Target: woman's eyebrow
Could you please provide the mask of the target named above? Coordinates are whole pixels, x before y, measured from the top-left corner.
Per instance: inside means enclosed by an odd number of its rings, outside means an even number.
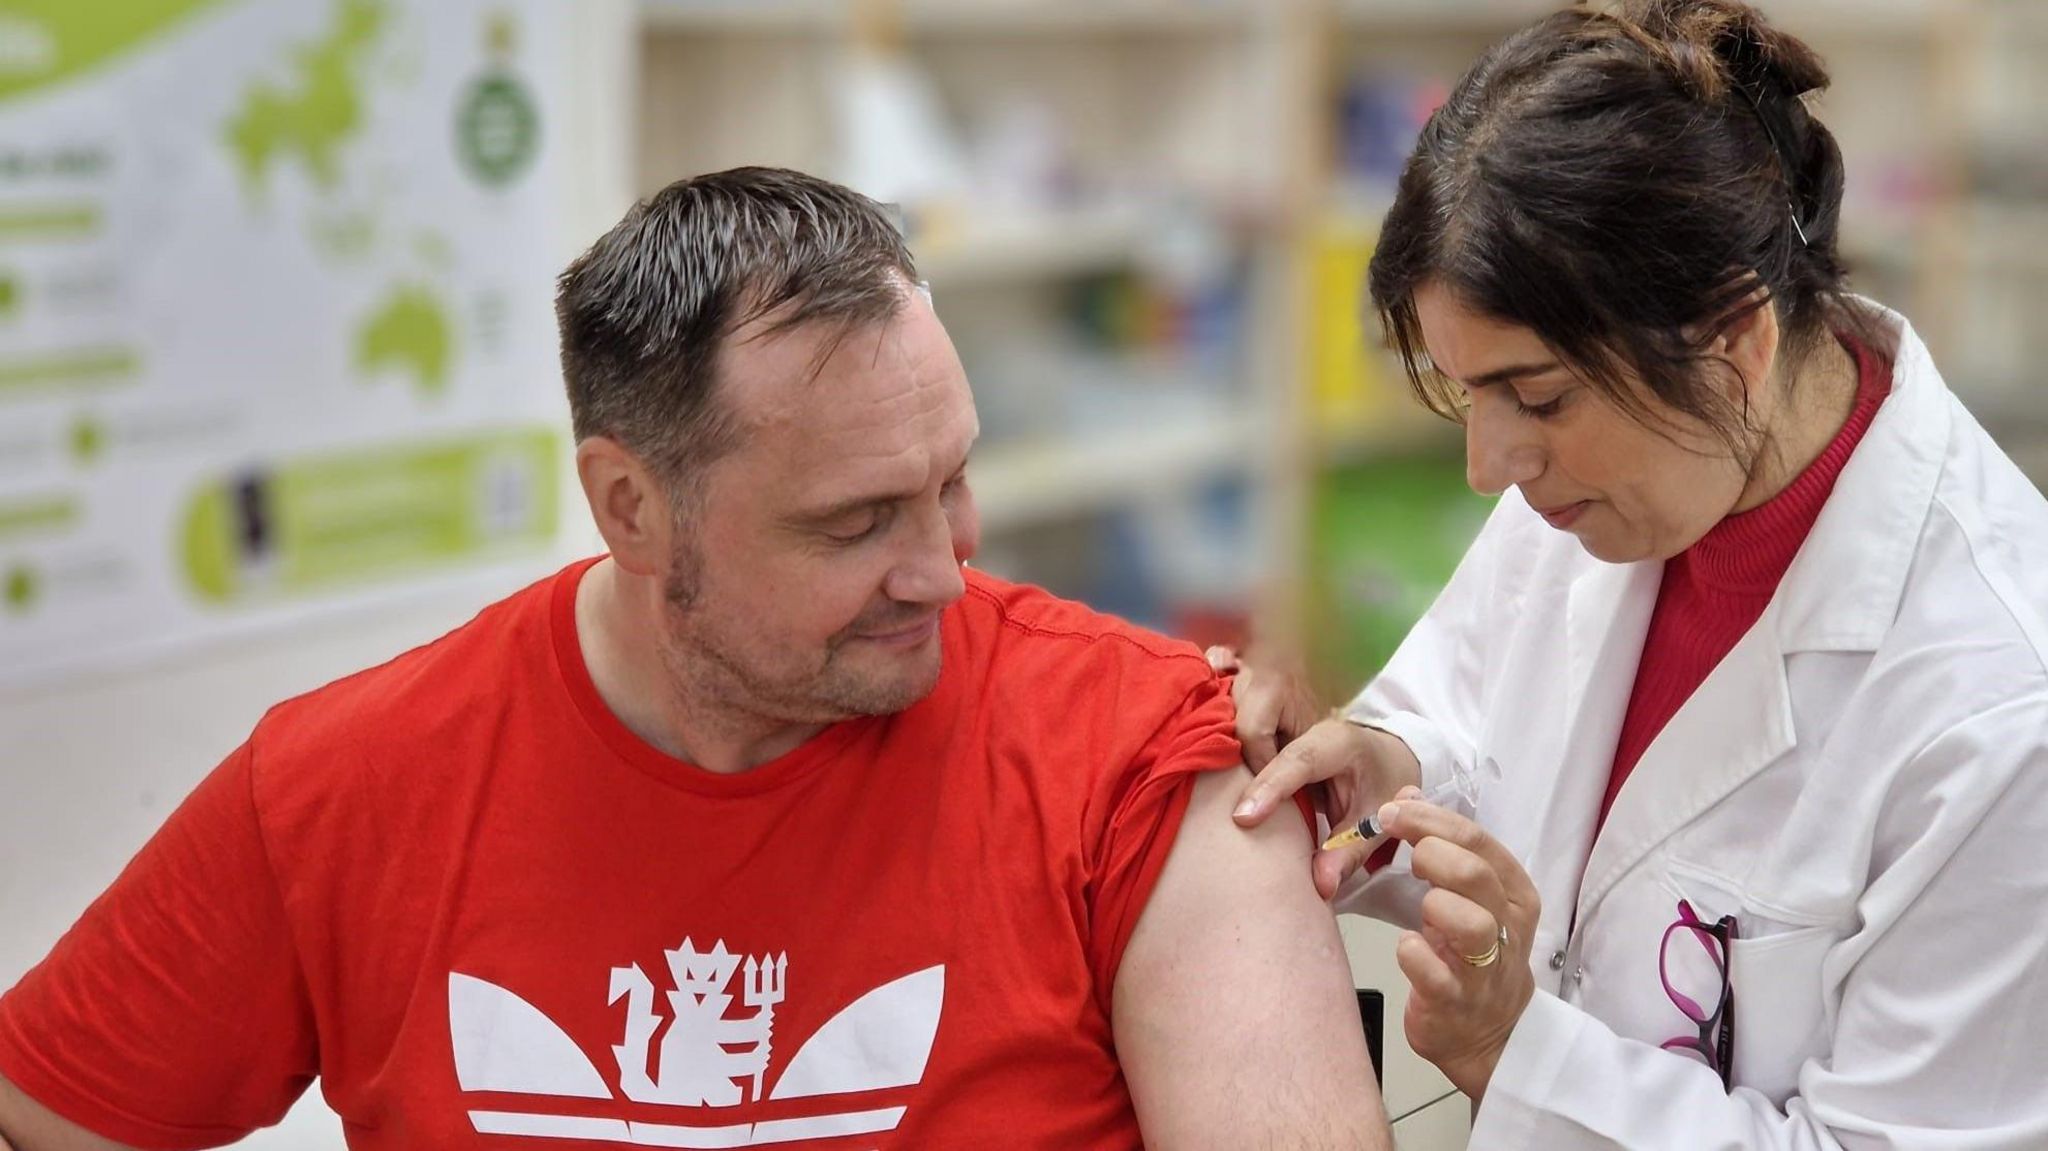
[[[1556,360],[1543,363],[1515,365],[1500,368],[1463,382],[1467,388],[1478,388],[1497,384],[1510,383],[1518,379],[1539,375],[1555,370],[1561,366]]]

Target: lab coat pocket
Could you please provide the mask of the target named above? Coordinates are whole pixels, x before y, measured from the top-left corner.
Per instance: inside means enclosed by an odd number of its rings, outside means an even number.
[[[1711,923],[1731,913],[1736,919],[1736,937],[1729,946],[1729,980],[1733,987],[1734,1019],[1733,1083],[1762,1092],[1780,1106],[1797,1090],[1799,1070],[1807,1060],[1827,1052],[1821,964],[1838,937],[1831,926],[1789,922],[1757,908],[1739,883],[1708,869],[1679,860],[1669,860],[1666,869],[1666,885],[1673,895],[1688,901],[1702,920]]]

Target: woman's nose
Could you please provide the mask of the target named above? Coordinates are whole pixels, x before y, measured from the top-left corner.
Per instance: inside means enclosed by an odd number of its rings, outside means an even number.
[[[1511,487],[1533,480],[1542,472],[1545,457],[1539,434],[1526,419],[1504,409],[1506,405],[1496,402],[1478,402],[1468,411],[1465,424],[1468,484],[1474,491],[1487,496],[1498,496]]]

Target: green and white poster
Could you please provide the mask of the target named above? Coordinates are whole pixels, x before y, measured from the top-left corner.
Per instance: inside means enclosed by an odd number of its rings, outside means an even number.
[[[553,558],[567,449],[550,294],[563,247],[559,132],[572,5],[562,0],[0,0],[0,684],[24,683],[55,670],[93,667],[390,597],[412,587],[539,567]]]

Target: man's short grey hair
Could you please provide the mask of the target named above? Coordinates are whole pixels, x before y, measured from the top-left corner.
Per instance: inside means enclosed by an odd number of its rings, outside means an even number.
[[[609,436],[646,461],[677,495],[696,472],[738,445],[739,431],[729,403],[717,397],[718,352],[732,332],[756,320],[773,318],[762,337],[816,322],[835,324],[843,334],[896,316],[918,276],[902,236],[884,207],[845,187],[794,171],[751,166],[680,180],[637,205],[561,274],[557,296],[562,361],[576,439]]]

